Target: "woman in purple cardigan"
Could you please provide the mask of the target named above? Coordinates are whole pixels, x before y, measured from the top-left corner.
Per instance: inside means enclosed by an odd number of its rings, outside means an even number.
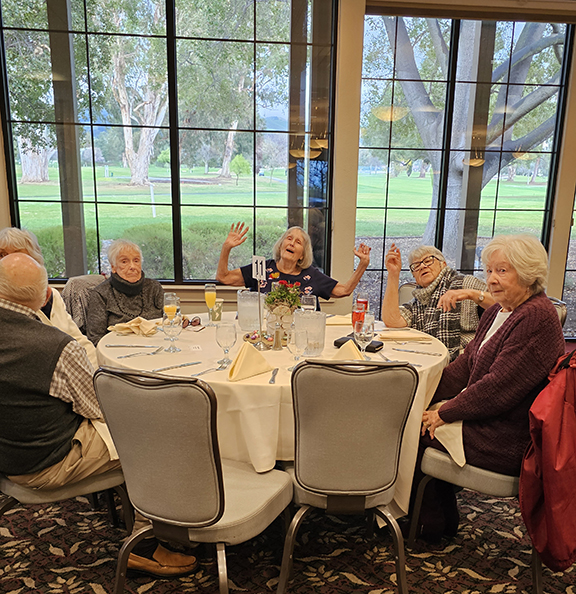
[[[537,239],[528,235],[496,236],[483,250],[482,257],[488,288],[496,303],[484,313],[474,338],[459,357],[445,369],[431,404],[444,402],[437,410],[426,410],[423,415],[421,444],[414,482],[416,487],[421,477],[420,460],[426,446],[447,451],[435,436],[435,431],[444,424],[462,421],[462,436],[466,463],[503,474],[518,475],[523,455],[530,440],[528,411],[534,400],[546,384],[548,375],[565,347],[562,329],[556,310],[544,292],[548,276],[548,259],[545,249]],[[458,528],[458,514],[453,486],[434,479],[427,487],[420,519],[422,526],[420,535],[429,541],[438,541],[443,535],[454,536]]]

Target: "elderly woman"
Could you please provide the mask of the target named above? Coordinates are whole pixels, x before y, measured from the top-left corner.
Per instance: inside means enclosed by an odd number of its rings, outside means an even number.
[[[270,292],[272,281],[285,280],[291,283],[300,282],[302,294],[311,294],[324,299],[344,297],[349,295],[353,292],[370,262],[370,248],[362,243],[354,253],[360,260],[358,267],[346,283],[341,283],[312,266],[313,257],[310,237],[302,228],[294,226],[288,229],[273,246],[273,259],[267,261],[267,280],[261,283],[262,292]],[[231,270],[228,269],[228,260],[231,249],[242,244],[246,239],[248,228],[244,223],[233,224],[223,245],[216,275],[216,279],[224,285],[243,286],[257,291],[257,281],[252,278],[252,266],[248,265]]]
[[[447,266],[444,255],[437,248],[430,246],[421,246],[409,253],[409,267],[418,286],[413,292],[413,299],[408,303],[399,306],[398,288],[400,272],[402,267],[400,251],[393,243],[385,258],[385,263],[388,273],[388,279],[382,307],[382,319],[387,327],[399,328],[409,326],[430,334],[440,340],[448,347],[451,360],[455,359],[473,337],[479,322],[478,306],[485,309],[494,304],[494,300],[486,291],[486,284],[472,275],[462,275]]]
[[[535,398],[546,384],[549,373],[565,349],[562,328],[556,310],[544,292],[548,275],[548,261],[545,249],[536,238],[526,235],[497,236],[483,249],[482,258],[490,293],[497,303],[483,314],[475,336],[460,356],[445,369],[432,401],[434,410],[424,411],[420,455],[429,446],[445,451],[443,439],[449,452],[454,447],[442,435],[442,425],[462,421],[462,444],[466,463],[502,474],[518,476],[524,452],[530,441],[528,412]],[[420,517],[423,527],[422,536],[435,541],[444,534],[455,535],[459,523],[453,486],[434,480],[430,483],[425,495],[423,512]],[[418,462],[415,484],[420,479]]]
[[[108,332],[108,327],[115,324],[129,321],[139,316],[148,319],[158,318],[162,316],[163,308],[163,289],[158,281],[146,278],[142,270],[142,254],[139,246],[130,241],[121,239],[113,242],[109,247],[107,255],[111,266],[112,273],[109,279],[94,288],[90,297],[86,325],[88,338],[96,345],[101,338]]]
[[[68,313],[59,292],[48,287],[46,302],[37,313],[38,316],[43,323],[54,326],[73,337],[86,351],[90,361],[95,369],[98,365],[94,345],[83,335],[76,324]],[[0,231],[0,259],[11,253],[24,253],[28,255],[44,267],[44,261],[38,241],[35,235],[28,231],[15,228],[5,228]]]

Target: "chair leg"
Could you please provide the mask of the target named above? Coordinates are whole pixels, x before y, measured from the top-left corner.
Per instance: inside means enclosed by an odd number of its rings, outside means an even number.
[[[133,507],[131,503],[126,489],[125,484],[114,487],[114,489],[120,498],[124,516],[124,520],[126,528],[128,535],[131,535],[134,525],[134,512]]]
[[[134,546],[154,531],[151,524],[130,535],[125,541],[119,552],[114,590],[114,594],[122,594],[125,586],[128,558]]]
[[[217,558],[219,581],[219,590],[220,594],[227,594],[229,593],[227,572],[227,568],[225,546],[225,543],[220,542],[216,544]]]
[[[1,516],[8,511],[14,507],[19,503],[18,500],[12,497],[8,496],[6,496],[7,498],[0,505],[0,516]]]
[[[398,584],[398,590],[400,594],[408,594],[406,575],[406,563],[404,547],[404,540],[399,526],[396,520],[388,510],[383,507],[379,507],[375,509],[375,513],[382,518],[391,529],[396,555],[396,572]]]
[[[531,564],[532,572],[533,594],[543,594],[543,586],[542,567],[542,563],[539,555],[536,549],[532,546]]]
[[[416,534],[419,524],[419,520],[423,497],[425,488],[428,483],[433,477],[427,475],[419,483],[411,519],[409,535],[407,547],[412,548],[416,539]]]
[[[367,538],[371,540],[374,538],[374,529],[375,517],[374,510],[370,508],[367,512],[366,516]]]
[[[297,512],[292,520],[289,530],[286,537],[283,554],[281,569],[277,591],[277,594],[282,594],[285,592],[290,576],[292,570],[293,556],[293,552],[296,536],[299,528],[306,515],[313,509],[309,506],[302,506]]]
[[[104,492],[104,496],[106,500],[109,521],[112,527],[118,528],[119,524],[119,520],[118,515],[116,509],[114,497],[114,489],[108,489]]]

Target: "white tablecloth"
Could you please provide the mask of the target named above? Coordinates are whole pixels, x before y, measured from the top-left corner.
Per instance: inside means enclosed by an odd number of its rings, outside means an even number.
[[[269,384],[270,372],[238,382],[228,382],[228,371],[212,372],[201,376],[215,391],[218,402],[218,430],[221,455],[225,458],[250,462],[259,473],[273,468],[277,460],[294,460],[294,430],[289,367],[295,364],[292,356],[285,348],[281,351],[262,351],[263,355],[273,367],[280,368],[274,385]],[[401,346],[395,343],[385,343],[382,353],[391,359],[405,360],[419,365],[419,386],[404,435],[401,453],[399,478],[397,483],[395,501],[398,507],[392,511],[398,516],[407,512],[412,479],[418,444],[422,413],[432,397],[448,359],[448,352],[445,346],[435,338],[430,344],[415,343]],[[148,371],[165,366],[192,361],[201,361],[201,364],[168,371],[163,373],[184,376],[218,365],[216,361],[222,357],[223,352],[215,341],[215,327],[207,327],[201,331],[184,330],[175,344],[182,352],[117,359],[119,355],[134,353],[137,349],[111,348],[105,345],[131,344],[168,345],[162,332],[150,337],[131,335],[121,337],[109,332],[98,344],[97,352],[99,364]],[[334,340],[351,332],[351,326],[327,326],[325,347],[321,358],[332,358],[337,350],[333,345]],[[393,347],[442,353],[442,357],[392,351]],[[233,359],[243,341],[243,332],[238,327],[238,339],[230,354]],[[234,313],[224,313],[224,319],[234,320]],[[378,360],[378,355],[369,355]]]

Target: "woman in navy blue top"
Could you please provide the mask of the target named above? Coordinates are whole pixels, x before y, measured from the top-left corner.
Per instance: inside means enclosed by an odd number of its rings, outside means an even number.
[[[370,262],[370,248],[364,244],[360,244],[359,248],[354,250],[354,254],[359,258],[360,262],[350,279],[345,283],[338,282],[311,265],[313,258],[310,236],[301,227],[290,227],[280,238],[273,247],[274,258],[266,261],[267,281],[261,281],[261,292],[270,292],[272,281],[285,280],[291,283],[300,282],[302,294],[312,294],[324,299],[344,297],[352,293]],[[248,228],[244,223],[232,224],[229,234],[223,244],[215,280],[227,285],[244,286],[257,291],[257,281],[252,278],[252,266],[248,265],[231,270],[227,269],[230,251],[245,241]]]

